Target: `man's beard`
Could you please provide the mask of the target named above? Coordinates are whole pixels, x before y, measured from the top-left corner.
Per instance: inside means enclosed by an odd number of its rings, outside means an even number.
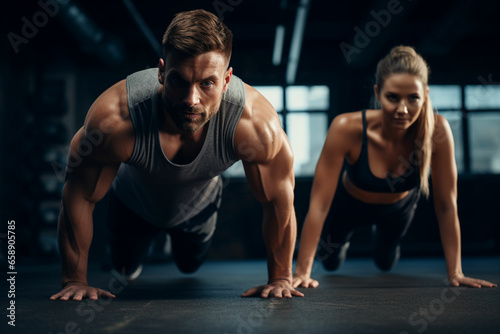
[[[170,117],[173,121],[176,127],[183,132],[193,133],[200,129],[215,115],[218,110],[220,105],[214,106],[214,110],[208,111],[197,106],[191,107],[184,104],[174,104],[169,100],[165,98],[165,108],[166,112]],[[188,116],[193,114],[198,115],[194,119]]]

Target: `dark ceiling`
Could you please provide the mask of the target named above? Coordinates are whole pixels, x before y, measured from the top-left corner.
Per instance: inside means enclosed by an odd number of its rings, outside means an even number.
[[[432,69],[434,83],[478,83],[478,76],[489,77],[500,82],[498,55],[500,48],[500,27],[499,23],[500,1],[440,0],[389,0],[327,1],[311,0],[307,18],[297,75],[297,82],[329,82],[332,78],[365,73],[371,76],[377,61],[395,45],[406,44],[414,46],[428,61]],[[174,14],[180,11],[201,8],[219,14],[234,33],[234,48],[232,64],[236,73],[254,83],[284,83],[290,44],[299,0],[203,0],[168,1],[152,0],[145,1],[131,0],[158,42]],[[28,43],[19,45],[19,52],[10,59],[25,60],[35,55],[44,59],[72,58],[81,64],[94,66],[124,63],[154,66],[157,61],[157,53],[132,18],[123,1],[117,0],[103,1],[61,0],[77,7],[93,25],[95,29],[104,32],[108,42],[113,43],[120,47],[120,55],[116,58],[111,57],[112,52],[101,44],[96,46],[78,37],[77,22],[66,22],[60,13],[49,20]],[[34,15],[42,9],[38,1],[12,1],[4,5],[2,25],[4,37],[10,32],[21,34],[23,16],[32,22]],[[286,31],[282,65],[276,66],[271,63],[276,25],[280,23],[284,24]],[[377,23],[376,14],[388,13],[389,8],[395,12],[385,19],[384,26]],[[347,58],[343,53],[341,45],[360,46]],[[369,41],[361,40],[358,32],[371,28]],[[4,52],[14,52],[7,38],[3,38]],[[286,9],[279,8],[286,2]],[[54,0],[40,0],[46,3]]]

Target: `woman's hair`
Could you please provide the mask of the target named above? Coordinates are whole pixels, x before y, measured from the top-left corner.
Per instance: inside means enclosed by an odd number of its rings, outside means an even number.
[[[428,79],[430,70],[425,60],[412,47],[406,46],[397,46],[392,49],[389,54],[379,61],[376,72],[375,80],[380,92],[385,81],[391,74],[404,73],[416,76],[420,79],[425,90],[428,88]],[[427,197],[429,194],[429,184],[428,180],[432,151],[432,138],[434,130],[435,118],[430,98],[425,94],[425,100],[420,115],[416,122],[412,127],[416,137],[414,143],[416,156],[418,160],[411,163],[420,166],[420,189]]]
[[[212,51],[216,51],[223,54],[228,64],[231,57],[233,36],[231,30],[219,20],[217,16],[204,10],[196,10],[181,12],[176,15],[168,27],[162,39],[162,47],[165,58],[170,50],[176,50],[191,56],[195,56]]]

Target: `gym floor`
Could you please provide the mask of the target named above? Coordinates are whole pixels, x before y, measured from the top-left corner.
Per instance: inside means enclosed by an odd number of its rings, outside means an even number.
[[[447,286],[444,260],[440,258],[403,258],[390,273],[380,273],[369,258],[348,258],[342,267],[334,273],[327,272],[317,263],[313,269],[314,276],[321,284],[317,289],[299,289],[306,294],[304,298],[281,299],[241,298],[241,294],[247,289],[266,282],[266,261],[207,261],[196,273],[188,275],[180,273],[172,263],[160,264],[146,264],[140,278],[131,282],[125,281],[114,271],[91,267],[89,271],[89,280],[92,285],[110,290],[117,295],[116,299],[92,301],[51,301],[48,297],[59,290],[60,269],[58,264],[19,264],[16,277],[15,327],[7,325],[8,318],[3,317],[1,333],[69,333],[73,334],[96,333],[228,333],[346,333],[498,333],[500,326],[500,288],[451,288]],[[471,257],[463,259],[463,267],[467,275],[500,283],[500,257]],[[2,308],[8,307],[8,301],[2,296]]]

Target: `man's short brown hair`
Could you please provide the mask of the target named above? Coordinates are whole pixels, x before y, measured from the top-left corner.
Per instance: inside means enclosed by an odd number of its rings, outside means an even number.
[[[219,20],[217,16],[204,10],[196,10],[181,12],[176,15],[168,27],[163,37],[162,46],[165,58],[169,51],[176,50],[189,55],[194,56],[213,51],[217,51],[223,54],[228,64],[231,56],[232,48],[232,32]]]

